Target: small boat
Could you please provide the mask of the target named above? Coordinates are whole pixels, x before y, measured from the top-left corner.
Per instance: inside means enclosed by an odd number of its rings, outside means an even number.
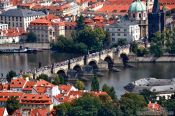
[[[1,48],[0,53],[34,53],[38,51],[36,49],[32,49],[27,47],[26,48],[12,49],[2,49]]]

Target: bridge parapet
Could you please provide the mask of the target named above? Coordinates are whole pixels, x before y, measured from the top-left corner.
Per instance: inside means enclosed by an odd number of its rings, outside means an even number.
[[[76,63],[76,62],[84,60],[84,56],[80,56],[82,57],[78,57],[76,58],[70,59],[70,63]]]

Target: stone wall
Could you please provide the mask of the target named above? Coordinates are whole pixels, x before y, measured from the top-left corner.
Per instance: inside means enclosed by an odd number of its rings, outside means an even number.
[[[21,45],[23,47],[27,47],[40,50],[43,49],[50,49],[50,44],[48,43],[25,43],[23,44],[2,44],[0,45],[0,49],[18,49]]]

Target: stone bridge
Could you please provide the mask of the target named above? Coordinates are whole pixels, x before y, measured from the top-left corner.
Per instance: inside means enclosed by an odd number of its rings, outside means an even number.
[[[35,77],[39,76],[41,74],[46,74],[50,76],[51,74],[55,73],[60,74],[60,73],[64,74],[68,74],[67,73],[69,69],[78,70],[82,70],[83,66],[88,65],[95,66],[99,68],[99,64],[102,60],[104,62],[105,60],[108,64],[114,63],[114,58],[117,57],[119,58],[121,53],[124,53],[129,54],[129,46],[125,46],[117,48],[103,50],[99,52],[88,54],[87,55],[75,58],[69,59],[65,61],[57,63],[47,66],[46,66],[36,69],[31,70],[26,73],[31,73],[35,75]],[[108,68],[107,66],[106,68]]]

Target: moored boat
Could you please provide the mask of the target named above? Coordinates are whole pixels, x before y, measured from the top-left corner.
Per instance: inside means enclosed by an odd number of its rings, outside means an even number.
[[[26,48],[20,48],[18,49],[2,49],[1,48],[0,53],[34,53],[38,51],[36,49]]]

